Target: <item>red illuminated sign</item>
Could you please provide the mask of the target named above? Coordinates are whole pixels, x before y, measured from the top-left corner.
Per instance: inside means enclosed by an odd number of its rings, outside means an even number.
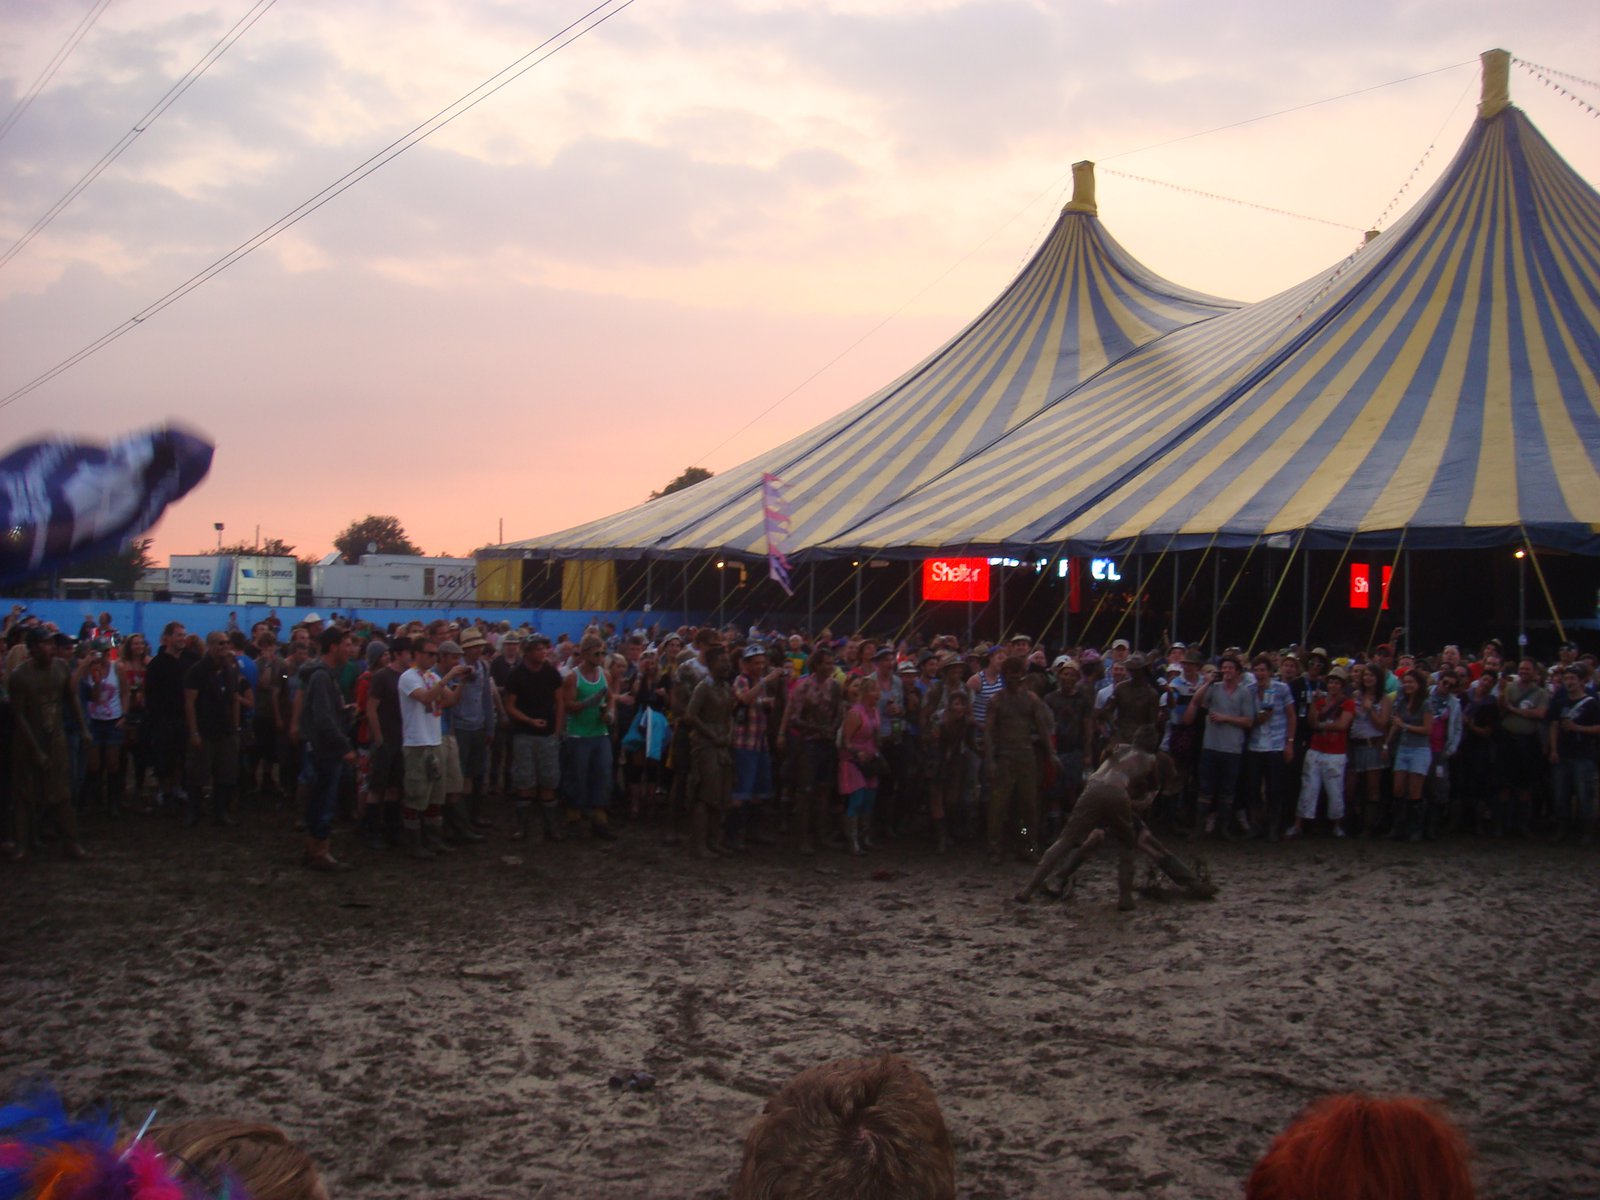
[[[1372,587],[1372,566],[1364,563],[1352,563],[1350,570],[1350,587],[1349,604],[1354,609],[1368,609],[1370,605],[1370,594]],[[1393,566],[1385,565],[1381,569],[1381,610],[1389,609],[1389,593]]]
[[[937,558],[924,560],[922,576],[924,600],[947,600],[986,602],[989,598],[989,565],[985,558]]]

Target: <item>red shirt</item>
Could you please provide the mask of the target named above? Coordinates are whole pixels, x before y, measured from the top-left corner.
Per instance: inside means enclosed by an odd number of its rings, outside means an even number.
[[[1316,730],[1310,740],[1309,749],[1323,753],[1341,755],[1347,754],[1348,740],[1348,726],[1342,730]],[[1326,719],[1336,720],[1341,713],[1355,713],[1355,701],[1347,698],[1340,701],[1336,707],[1328,697],[1318,696],[1312,707],[1312,718],[1319,722]]]

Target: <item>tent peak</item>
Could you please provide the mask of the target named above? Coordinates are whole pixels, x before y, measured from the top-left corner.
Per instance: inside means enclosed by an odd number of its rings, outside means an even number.
[[[1073,190],[1072,200],[1063,208],[1063,213],[1085,213],[1092,216],[1098,215],[1095,191],[1094,162],[1085,160],[1072,164]]]
[[[1479,118],[1486,120],[1495,116],[1510,106],[1509,81],[1511,53],[1503,49],[1490,49],[1479,55],[1482,66],[1482,88],[1479,109]]]

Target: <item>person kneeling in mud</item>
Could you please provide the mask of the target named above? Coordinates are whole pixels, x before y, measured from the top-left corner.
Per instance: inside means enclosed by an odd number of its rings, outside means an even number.
[[[1099,768],[1087,781],[1060,837],[1048,850],[1028,884],[1013,897],[1019,903],[1027,903],[1034,892],[1051,880],[1050,894],[1061,897],[1070,886],[1073,874],[1097,851],[1108,833],[1118,842],[1118,910],[1133,910],[1134,850],[1140,850],[1152,859],[1158,868],[1193,898],[1211,898],[1218,889],[1158,842],[1141,818],[1158,792],[1172,785],[1177,774],[1165,756],[1121,744],[1109,747]]]

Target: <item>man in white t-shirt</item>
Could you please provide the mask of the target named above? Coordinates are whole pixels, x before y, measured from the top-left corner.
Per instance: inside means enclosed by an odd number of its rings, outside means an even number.
[[[445,786],[442,754],[442,710],[455,704],[467,668],[459,663],[441,678],[434,669],[437,658],[437,643],[429,637],[415,643],[413,665],[400,676],[399,684],[404,770],[402,825],[412,859],[429,860],[448,850],[442,839]]]

